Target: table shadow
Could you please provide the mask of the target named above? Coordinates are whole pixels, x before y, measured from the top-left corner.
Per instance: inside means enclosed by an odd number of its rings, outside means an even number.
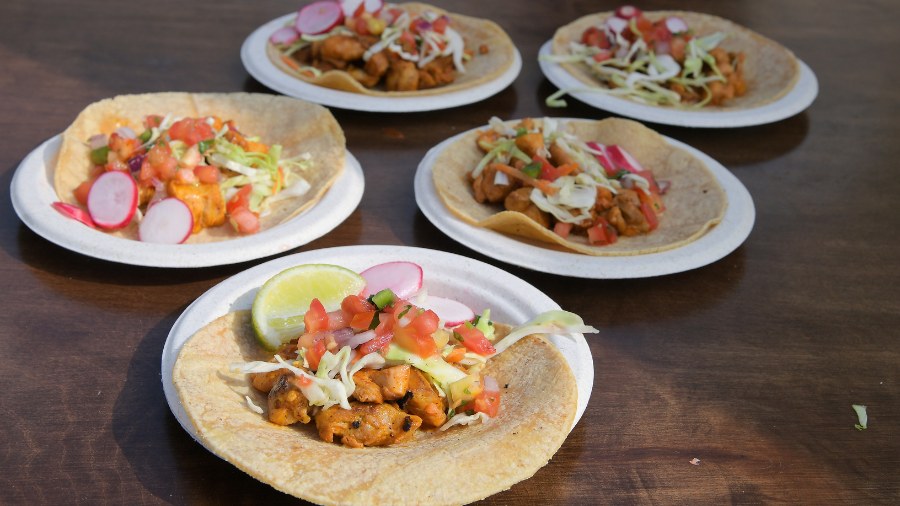
[[[135,476],[148,492],[164,501],[175,504],[200,502],[210,504],[297,504],[297,500],[249,477],[237,468],[209,452],[184,431],[168,407],[161,383],[161,353],[170,329],[185,307],[181,307],[152,328],[137,345],[125,376],[125,382],[114,404],[111,423],[114,438]]]

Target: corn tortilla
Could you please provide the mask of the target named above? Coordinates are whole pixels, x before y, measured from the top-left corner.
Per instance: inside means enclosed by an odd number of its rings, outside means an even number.
[[[713,15],[683,11],[651,11],[643,13],[651,22],[670,16],[682,17],[695,35],[700,36],[722,31],[727,36],[719,46],[730,52],[741,52],[745,53],[744,74],[748,89],[744,95],[730,99],[722,106],[704,106],[700,110],[709,111],[718,110],[727,111],[759,107],[779,99],[789,92],[798,81],[800,73],[799,63],[792,52],[780,44],[733,22]],[[580,41],[583,31],[591,26],[602,26],[607,18],[614,16],[612,11],[584,16],[557,30],[552,41],[552,54],[563,55],[567,53],[570,41]],[[563,68],[585,84],[598,87],[599,83],[586,65],[577,63],[562,63]],[[627,97],[616,97],[629,100]]]
[[[344,70],[330,70],[314,78],[298,72],[282,61],[280,52],[271,42],[267,42],[267,55],[274,65],[291,76],[311,84],[342,91],[382,97],[423,97],[444,94],[473,88],[494,80],[504,74],[511,66],[514,60],[515,46],[510,38],[501,27],[492,21],[448,12],[440,8],[420,3],[405,3],[398,6],[409,11],[412,18],[428,10],[451,17],[451,27],[461,34],[466,44],[466,48],[474,51],[474,57],[465,63],[465,72],[456,74],[456,79],[450,84],[434,88],[412,91],[386,91],[381,88],[367,88],[354,79]],[[479,48],[482,44],[488,48],[488,53],[479,54]]]
[[[616,243],[606,246],[591,246],[584,237],[573,234],[566,240],[521,213],[503,210],[500,204],[481,204],[476,201],[468,175],[484,155],[476,145],[477,131],[468,132],[444,149],[435,160],[432,170],[435,187],[444,204],[451,213],[469,224],[563,248],[567,250],[594,256],[623,256],[653,253],[679,247],[697,239],[722,220],[727,206],[727,198],[719,182],[703,162],[685,151],[668,144],[662,136],[639,123],[629,120],[611,118],[600,121],[578,120],[566,120],[563,128],[586,141],[594,141],[608,145],[618,144],[624,148],[646,168],[652,171],[656,180],[668,180],[672,186],[662,198],[666,208],[659,219],[659,228],[647,234],[631,237],[620,237]]]
[[[63,141],[54,174],[54,185],[58,198],[64,202],[77,205],[72,191],[89,178],[92,168],[88,138],[99,133],[110,135],[117,127],[127,126],[138,132],[142,132],[144,117],[152,114],[185,117],[219,116],[223,121],[233,119],[240,130],[249,136],[257,136],[266,144],[280,144],[283,149],[282,157],[286,158],[309,152],[314,166],[300,174],[310,185],[310,190],[301,196],[277,201],[260,218],[261,230],[271,228],[296,216],[316,203],[327,191],[343,170],[345,155],[345,137],[338,123],[325,107],[282,96],[243,93],[203,94],[169,92],[118,96],[93,103],[83,110],[63,134]],[[188,238],[187,243],[203,243],[239,237],[230,225],[206,228]],[[134,219],[128,227],[109,233],[124,238],[137,239],[137,223]]]
[[[552,344],[537,336],[528,336],[488,362],[484,372],[496,378],[503,394],[499,415],[488,422],[452,428],[444,432],[418,431],[413,441],[385,447],[353,449],[320,440],[313,424],[285,427],[269,423],[264,416],[249,410],[244,395],[249,395],[256,405],[266,407],[265,397],[250,386],[246,375],[230,372],[229,364],[270,358],[256,343],[250,324],[250,311],[237,311],[217,319],[191,337],[182,348],[174,365],[173,380],[181,401],[201,441],[217,455],[264,483],[294,496],[320,504],[461,504],[483,499],[531,476],[547,462],[562,444],[574,420],[577,402],[577,383],[564,358]],[[497,332],[508,333],[508,327],[497,324]],[[501,465],[484,466],[483,462],[495,462]]]

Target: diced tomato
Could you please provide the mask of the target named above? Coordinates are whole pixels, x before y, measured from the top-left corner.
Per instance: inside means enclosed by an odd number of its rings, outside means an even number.
[[[305,333],[314,333],[328,328],[328,315],[322,303],[316,298],[311,301],[310,306],[304,317],[305,329]]]
[[[562,176],[569,174],[577,168],[577,165],[571,164],[565,164],[555,168],[549,161],[544,158],[536,155],[533,159],[541,164],[539,178],[544,180],[553,181]]]
[[[611,59],[613,54],[611,50],[601,50],[591,56],[593,60],[598,63]]]
[[[230,221],[233,227],[241,234],[253,234],[259,231],[260,227],[259,216],[248,209],[247,207],[240,207],[229,213]]]
[[[458,339],[464,347],[473,352],[483,356],[487,356],[496,353],[495,349],[480,330],[469,324],[463,324],[452,329],[454,338]]]
[[[654,27],[652,22],[645,17],[641,15],[636,19],[635,24],[643,39],[648,43],[653,41],[653,31]]]
[[[584,31],[582,35],[581,41],[584,45],[602,48],[609,48],[609,43],[605,34],[597,26],[591,26]]]
[[[441,16],[432,22],[432,28],[435,32],[443,34],[445,31],[449,23],[449,18],[445,16]]]
[[[324,339],[316,341],[313,347],[308,349],[306,353],[306,358],[311,370],[317,370],[321,359],[324,354],[326,350],[325,341]]]
[[[460,361],[465,357],[466,348],[462,347],[454,347],[454,349],[445,357],[445,361],[449,363],[455,363]]]
[[[471,411],[484,413],[490,417],[496,417],[499,411],[501,395],[499,389],[490,389],[486,387],[472,401],[463,405],[457,409],[457,412],[467,412]]]
[[[656,41],[668,41],[672,38],[672,34],[666,25],[665,20],[661,20],[654,24],[653,31],[653,39]]]
[[[351,318],[349,327],[356,331],[363,331],[368,330],[371,325],[376,313],[375,309],[354,314]]]
[[[650,227],[651,231],[657,229],[659,224],[659,220],[657,215],[649,201],[645,200],[642,197],[641,202],[641,210]],[[639,192],[639,194],[643,194],[643,192]]]
[[[410,325],[412,327],[416,330],[418,334],[428,336],[430,337],[439,327],[439,318],[435,312],[431,310],[426,310],[417,316]]]
[[[147,129],[149,129],[160,126],[163,120],[163,116],[157,115],[149,115],[144,118],[144,124]]]
[[[109,135],[108,145],[109,149],[117,154],[120,160],[127,160],[140,150],[141,143],[136,139],[123,137],[115,132]]]
[[[343,310],[351,315],[375,310],[375,306],[365,298],[358,295],[347,295],[342,302],[341,307]]]
[[[563,238],[567,238],[569,235],[573,227],[573,224],[559,221],[554,225],[553,231],[558,235]]]
[[[248,184],[240,188],[238,192],[230,198],[226,205],[226,210],[230,215],[236,210],[240,208],[249,208],[249,201],[252,190],[252,184]]]
[[[604,218],[600,217],[593,226],[587,229],[588,241],[590,244],[603,246],[615,243],[617,240],[618,236],[614,228]]]
[[[415,52],[416,48],[416,41],[414,35],[408,31],[403,31],[399,38],[400,44],[404,51],[409,52]]]
[[[208,165],[197,165],[193,170],[195,175],[201,183],[218,183],[220,178],[220,171],[217,167]]]
[[[149,151],[145,163],[149,164],[152,171],[152,176],[146,181],[155,177],[164,182],[170,180],[175,174],[177,170],[177,160],[172,156],[172,152],[168,145],[164,143],[154,144]]]
[[[426,358],[431,356],[437,353],[437,348],[433,338],[429,335],[418,334],[417,330],[412,325],[404,327],[394,327],[394,335],[393,339],[395,343],[405,349],[416,354],[421,357]]]
[[[378,335],[378,331],[376,328],[376,337],[364,343],[357,348],[359,352],[363,354],[363,355],[381,350],[389,345],[393,338],[393,334],[389,332],[388,334]]]
[[[185,118],[176,122],[170,127],[168,131],[170,139],[183,141],[189,146],[195,145],[201,141],[211,139],[215,137],[215,133],[210,125],[204,119],[194,118]]]
[[[302,386],[308,386],[312,384],[313,383],[312,379],[311,379],[305,375],[299,375],[295,376],[296,381]]]
[[[87,204],[87,197],[93,183],[95,179],[91,179],[80,184],[73,192],[73,194],[77,202],[84,206],[88,205]]]

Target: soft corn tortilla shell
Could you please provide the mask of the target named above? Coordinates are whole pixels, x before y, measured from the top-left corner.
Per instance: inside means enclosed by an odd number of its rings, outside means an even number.
[[[109,134],[122,125],[139,132],[143,131],[143,118],[150,114],[195,117],[215,115],[225,120],[234,120],[240,130],[249,136],[257,136],[266,144],[281,144],[284,158],[310,152],[314,166],[300,174],[312,186],[305,195],[275,202],[261,218],[261,229],[265,230],[291,219],[313,205],[322,197],[343,170],[345,153],[345,137],[339,125],[329,111],[321,106],[282,96],[241,93],[217,94],[198,94],[171,92],[120,96],[93,103],[83,110],[63,135],[63,141],[54,175],[55,190],[61,201],[77,205],[72,191],[89,178],[92,169],[88,139],[97,133]],[[206,229],[188,238],[188,243],[201,243],[230,239],[238,236],[228,225]],[[112,234],[137,240],[137,225],[134,221],[129,226]]]
[[[747,84],[747,91],[743,96],[733,98],[721,106],[705,106],[702,110],[733,110],[755,108],[779,99],[791,90],[799,79],[800,67],[792,52],[780,44],[733,22],[716,16],[694,12],[676,11],[652,11],[644,14],[652,21],[671,16],[678,16],[684,19],[696,35],[702,36],[721,31],[727,35],[720,46],[729,51],[745,53],[744,78]],[[609,12],[584,16],[556,31],[552,42],[553,53],[563,55],[568,53],[569,41],[580,41],[583,31],[591,26],[601,27],[607,18],[615,13]],[[582,64],[564,63],[563,67],[580,81],[598,88],[598,82],[587,66]]]
[[[267,422],[264,416],[250,410],[243,396],[249,395],[256,405],[266,407],[265,397],[250,387],[246,375],[230,372],[229,364],[269,358],[256,343],[250,325],[249,310],[224,315],[198,332],[185,343],[174,366],[173,380],[182,403],[204,445],[248,474],[286,493],[321,504],[459,504],[479,500],[532,476],[560,447],[573,423],[577,400],[577,383],[564,358],[553,345],[535,335],[525,338],[490,361],[484,372],[496,378],[504,395],[499,415],[487,423],[452,428],[444,432],[419,431],[413,441],[388,447],[351,449],[319,439],[312,421],[308,426],[284,427]],[[495,462],[499,465],[485,466],[478,462]]]
[[[727,206],[726,195],[715,177],[702,162],[685,151],[668,144],[662,136],[634,121],[612,118],[599,121],[577,120],[565,121],[565,129],[585,141],[595,141],[608,145],[618,144],[623,147],[646,168],[651,170],[657,180],[669,180],[672,188],[662,197],[667,210],[660,216],[658,228],[648,234],[632,237],[622,237],[614,244],[606,246],[590,246],[584,237],[573,234],[564,239],[521,213],[502,210],[502,205],[478,204],[467,176],[483,157],[475,142],[478,132],[474,131],[463,135],[440,153],[433,165],[433,178],[438,194],[447,208],[457,217],[468,223],[506,233],[560,246],[566,249],[593,256],[619,256],[645,254],[675,248],[697,239],[722,220]]]
[[[280,69],[290,75],[306,82],[328,88],[373,96],[388,97],[419,97],[443,94],[473,88],[498,78],[510,68],[514,59],[515,46],[512,41],[499,25],[491,21],[447,12],[439,8],[419,3],[409,3],[399,5],[408,10],[412,18],[426,10],[450,16],[451,20],[450,26],[462,35],[468,49],[472,49],[475,53],[473,58],[464,63],[465,73],[456,73],[456,78],[453,83],[435,88],[413,91],[388,91],[366,88],[344,71],[336,70],[328,71],[316,77],[310,77],[300,73],[284,63],[278,50],[273,44],[267,42],[267,53],[271,61]],[[485,54],[479,54],[478,48],[485,44],[489,51]]]

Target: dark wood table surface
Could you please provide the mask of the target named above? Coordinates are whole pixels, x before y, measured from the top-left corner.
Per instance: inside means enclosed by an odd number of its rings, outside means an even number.
[[[510,87],[482,102],[449,110],[406,114],[380,114],[334,109],[352,151],[364,167],[367,187],[358,209],[329,235],[290,252],[357,244],[411,245],[469,255],[519,276],[602,330],[589,338],[596,374],[588,410],[551,462],[530,479],[486,500],[489,504],[704,503],[754,504],[775,502],[883,504],[900,502],[900,211],[900,66],[900,7],[892,0],[858,2],[778,1],[647,1],[643,8],[680,8],[722,15],[783,43],[816,72],[821,91],[809,110],[774,124],[740,129],[695,129],[650,125],[662,133],[702,150],[731,170],[752,193],[757,222],[746,242],[730,255],[705,267],[674,275],[635,280],[589,280],[550,275],[504,264],[457,244],[428,221],[415,205],[412,177],[426,150],[449,136],[484,123],[492,115],[508,118],[553,115],[602,119],[610,114],[572,100],[565,110],[545,108],[544,98],[556,89],[540,74],[535,55],[557,27],[589,12],[615,7],[613,2],[472,1],[434,2],[462,13],[494,19],[508,31],[524,57],[522,73]],[[88,103],[117,94],[171,90],[273,93],[247,74],[238,56],[242,41],[259,25],[299,7],[297,2],[134,2],[5,0],[0,7],[0,291],[4,316],[0,324],[0,504],[293,503],[294,499],[258,482],[200,447],[182,430],[167,407],[160,381],[160,355],[171,325],[192,301],[217,283],[265,260],[191,270],[136,267],[90,258],[59,247],[32,232],[15,215],[8,190],[17,165],[38,144],[62,131]],[[869,429],[858,431],[852,404],[868,405]],[[504,462],[477,462],[472,471]]]

